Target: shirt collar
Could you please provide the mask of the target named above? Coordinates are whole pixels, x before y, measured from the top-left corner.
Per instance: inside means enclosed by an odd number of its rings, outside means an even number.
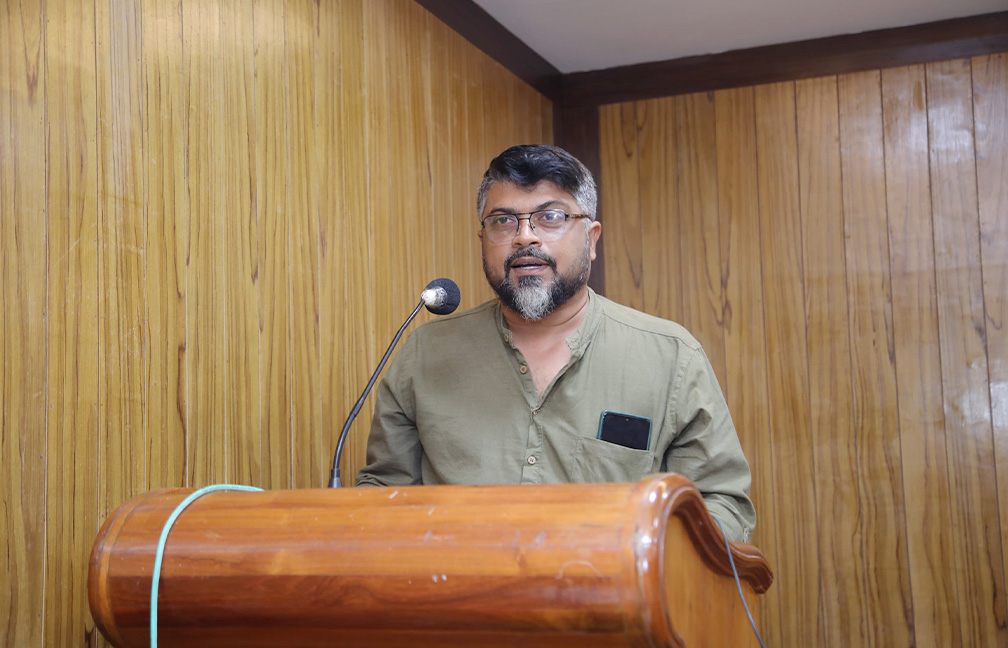
[[[575,332],[565,339],[572,353],[572,359],[580,358],[593,338],[602,320],[601,306],[599,297],[589,286],[588,291],[589,301],[584,320]],[[494,309],[494,314],[498,330],[505,342],[513,347],[513,336],[507,325],[499,298]]]

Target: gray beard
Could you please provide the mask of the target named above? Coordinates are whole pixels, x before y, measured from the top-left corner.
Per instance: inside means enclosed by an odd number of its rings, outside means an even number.
[[[586,285],[590,269],[590,249],[587,240],[584,253],[578,264],[570,274],[564,275],[557,272],[555,260],[533,247],[516,251],[504,263],[505,270],[503,278],[497,282],[493,278],[484,258],[484,271],[491,286],[503,304],[527,321],[538,321],[544,318],[566,303]],[[556,278],[546,286],[540,276],[519,276],[516,287],[509,279],[510,263],[521,256],[532,256],[548,262],[554,271]]]

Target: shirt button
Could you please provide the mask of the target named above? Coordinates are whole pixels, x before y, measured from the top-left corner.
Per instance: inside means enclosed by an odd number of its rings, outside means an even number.
[[[527,463],[530,465],[535,465],[537,462],[537,458],[534,456],[529,456],[527,459]]]
[[[525,374],[528,372],[528,367],[525,365],[521,365],[520,368],[520,373]]]
[[[537,408],[532,411],[532,415],[536,417],[539,412],[539,409]]]

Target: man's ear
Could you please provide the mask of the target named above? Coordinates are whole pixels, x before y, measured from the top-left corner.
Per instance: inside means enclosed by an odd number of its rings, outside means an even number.
[[[594,261],[596,258],[596,245],[601,235],[602,224],[598,221],[592,221],[588,228],[588,232],[590,252],[590,259]]]

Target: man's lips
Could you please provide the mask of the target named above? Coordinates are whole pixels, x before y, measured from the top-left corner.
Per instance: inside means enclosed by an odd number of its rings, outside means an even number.
[[[508,265],[512,268],[523,268],[532,267],[549,266],[550,264],[544,260],[533,257],[521,257],[513,261]]]
[[[555,261],[549,256],[535,248],[526,248],[513,252],[505,262],[505,275],[515,274],[521,276],[534,276],[544,274],[549,270],[555,271]]]

